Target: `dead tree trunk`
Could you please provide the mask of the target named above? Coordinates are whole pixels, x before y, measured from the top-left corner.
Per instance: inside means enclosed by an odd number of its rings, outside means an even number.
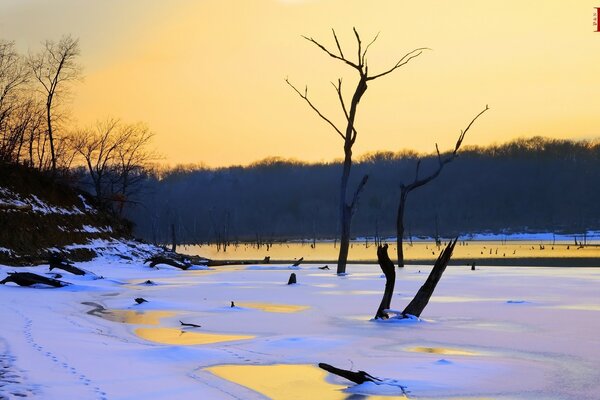
[[[354,194],[353,200],[349,204],[348,185],[352,164],[352,149],[357,136],[355,121],[358,105],[368,86],[368,82],[391,73],[422,53],[424,48],[415,49],[401,57],[397,63],[387,70],[370,76],[367,64],[366,55],[369,48],[376,40],[377,36],[363,48],[360,36],[354,27],[353,31],[357,42],[357,59],[353,60],[345,56],[334,30],[333,35],[337,49],[333,52],[312,38],[304,37],[308,41],[315,45],[329,56],[353,68],[358,72],[359,78],[348,108],[342,92],[342,79],[338,79],[337,85],[333,84],[344,115],[345,128],[341,129],[323,114],[319,110],[308,97],[307,88],[302,92],[293,85],[286,79],[287,84],[291,86],[296,93],[326,122],[331,126],[344,141],[344,159],[340,184],[339,202],[340,234],[340,250],[337,265],[337,274],[345,274],[349,247],[351,220],[357,206],[360,193],[366,182],[365,176]]]
[[[451,240],[438,258],[432,270],[425,283],[421,287],[413,299],[404,310],[402,313],[403,316],[412,315],[416,317],[419,317],[429,301],[451,258],[457,239],[456,237],[453,241]]]
[[[378,246],[377,255],[379,265],[385,276],[386,280],[384,294],[376,314],[375,319],[387,319],[390,317],[385,310],[390,309],[395,283],[395,278],[396,276],[394,264],[390,259],[388,255],[388,245],[387,244]]]
[[[176,252],[177,240],[176,242],[175,224],[171,224],[171,232],[172,246],[171,250],[174,254]]]
[[[400,197],[398,205],[398,210],[396,222],[396,235],[397,247],[398,267],[404,267],[403,241],[404,231],[404,218],[406,203],[409,193],[418,188],[423,186],[439,176],[445,165],[451,162],[458,156],[458,152],[466,134],[474,122],[484,113],[490,108],[486,105],[483,111],[476,115],[464,130],[460,134],[454,149],[452,153],[447,158],[442,158],[436,143],[436,149],[438,161],[437,169],[425,178],[419,178],[419,172],[421,160],[417,161],[415,172],[415,177],[412,183],[405,185],[403,182],[400,186]],[[435,242],[438,242],[438,237]],[[437,229],[436,234],[437,237]]]

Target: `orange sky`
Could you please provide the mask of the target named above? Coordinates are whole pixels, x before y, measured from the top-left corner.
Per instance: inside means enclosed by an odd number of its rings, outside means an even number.
[[[68,33],[80,38],[85,80],[76,86],[71,106],[74,118],[82,125],[107,116],[146,122],[156,134],[155,144],[167,163],[202,163],[212,166],[245,164],[271,155],[311,161],[328,160],[342,156],[341,139],[300,100],[283,81],[286,77],[299,86],[308,84],[310,97],[333,119],[344,125],[331,82],[342,76],[349,90],[355,77],[352,70],[330,58],[300,37],[303,33],[333,47],[330,29],[335,28],[348,55],[355,53],[351,26],[356,26],[365,41],[380,31],[380,38],[370,50],[369,64],[372,72],[388,69],[398,57],[417,46],[433,48],[395,73],[372,82],[361,103],[357,119],[359,134],[354,153],[408,148],[431,152],[438,141],[442,150],[453,145],[461,128],[488,103],[491,108],[471,131],[464,144],[486,144],[505,141],[515,137],[539,135],[566,138],[590,138],[600,136],[600,33],[594,32],[594,6],[600,7],[600,0],[571,2],[552,0],[530,2],[465,0],[446,1],[362,0],[126,0],[3,0],[0,4],[0,37],[16,41],[22,50],[36,50],[42,40]]]

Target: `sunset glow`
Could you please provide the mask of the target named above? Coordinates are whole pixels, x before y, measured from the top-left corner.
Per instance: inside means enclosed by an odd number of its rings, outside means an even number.
[[[300,88],[307,84],[312,100],[329,116],[341,125],[343,116],[330,83],[343,76],[348,99],[356,78],[352,69],[329,57],[301,37],[307,35],[334,49],[331,27],[335,29],[347,54],[356,53],[352,27],[356,27],[366,43],[380,31],[380,37],[368,52],[370,71],[386,70],[402,55],[418,46],[432,49],[385,78],[372,82],[361,103],[357,119],[359,135],[353,152],[358,155],[377,150],[395,151],[406,148],[430,153],[437,141],[442,149],[452,146],[459,131],[488,103],[491,109],[466,139],[465,145],[483,145],[536,135],[561,138],[594,138],[599,136],[598,66],[600,62],[600,35],[593,23],[600,1],[486,2],[471,0],[421,3],[391,0],[374,3],[355,0],[264,0],[88,1],[64,0],[49,2],[39,0],[9,1],[0,3],[0,37],[15,41],[23,52],[38,50],[40,42],[69,33],[80,39],[85,79],[74,88],[71,107],[73,120],[84,125],[109,115],[133,122],[144,121],[156,132],[155,145],[168,163],[203,163],[210,166],[246,164],[272,155],[309,161],[330,160],[341,156],[342,142],[335,132],[313,113],[283,81],[287,77]]]

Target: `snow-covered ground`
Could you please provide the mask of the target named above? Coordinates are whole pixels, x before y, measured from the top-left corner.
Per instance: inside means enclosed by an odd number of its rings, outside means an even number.
[[[291,270],[286,266],[219,267],[211,270],[182,271],[169,267],[151,269],[136,259],[128,261],[112,255],[76,265],[105,278],[96,280],[60,272],[71,285],[60,289],[18,287],[10,283],[0,287],[0,399],[34,398],[45,399],[250,399],[372,399],[404,396],[400,385],[404,385],[413,399],[598,399],[600,385],[600,269],[548,268],[485,268],[449,267],[420,321],[371,321],[380,301],[384,283],[377,265],[349,266],[349,276],[340,277],[313,264]],[[425,280],[429,267],[411,266],[398,272],[393,308],[402,309]],[[366,371],[387,381],[380,385],[370,384],[356,385],[316,368],[321,361],[341,368]],[[47,265],[17,270],[48,273]],[[286,285],[291,271],[298,276],[298,285]],[[16,268],[0,266],[0,279]],[[145,298],[148,302],[137,305],[134,298]],[[180,321],[202,327],[182,327]]]

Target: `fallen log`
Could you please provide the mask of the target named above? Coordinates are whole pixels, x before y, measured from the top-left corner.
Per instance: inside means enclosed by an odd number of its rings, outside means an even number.
[[[209,260],[203,265],[211,267],[214,266],[243,265],[249,265],[266,264],[270,264],[270,257],[266,256],[263,260]]]
[[[59,255],[55,254],[51,254],[48,258],[50,272],[54,269],[60,269],[71,273],[75,275],[80,275],[78,276],[86,275],[86,271],[74,266],[72,262],[66,259]]]
[[[378,246],[377,255],[379,265],[385,276],[386,280],[384,294],[374,319],[389,319],[389,315],[385,310],[390,309],[395,283],[396,274],[394,264],[388,256],[388,245],[384,244],[383,246]]]
[[[296,261],[292,266],[295,267],[297,267],[303,262],[304,258],[302,257]]]
[[[357,384],[361,384],[365,382],[373,382],[377,383],[382,381],[381,380],[369,374],[364,371],[360,371],[356,372],[337,368],[325,363],[319,363],[318,366],[323,369],[333,374],[340,376],[353,382]]]
[[[184,263],[173,258],[163,255],[154,255],[143,262],[146,263],[150,263],[149,266],[154,268],[156,265],[163,264],[169,265],[180,269],[185,270],[189,269],[193,265],[190,263]]]
[[[403,311],[402,316],[411,315],[419,317],[424,309],[427,305],[431,297],[449,262],[457,240],[457,238],[450,241],[447,246],[440,255],[436,261],[434,266],[430,274],[413,299]]]
[[[42,284],[50,286],[57,288],[62,287],[69,285],[69,283],[65,282],[55,279],[42,276],[34,273],[26,272],[9,272],[7,277],[0,282],[0,284],[5,284],[9,282],[13,282],[20,286],[31,286],[35,284]]]

